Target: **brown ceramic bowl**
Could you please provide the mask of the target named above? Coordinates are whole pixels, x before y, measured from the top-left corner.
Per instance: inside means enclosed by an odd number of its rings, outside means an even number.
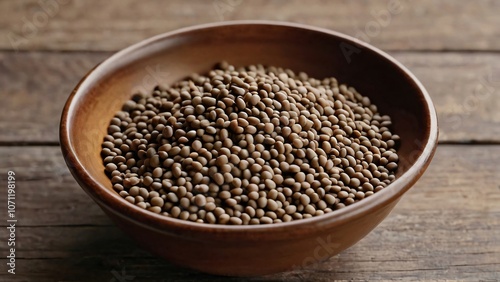
[[[63,154],[73,175],[80,185],[123,231],[136,240],[139,245],[173,263],[209,273],[223,275],[250,276],[280,272],[307,265],[334,255],[351,246],[370,232],[389,214],[400,198],[420,177],[430,162],[436,147],[438,132],[436,114],[429,95],[420,82],[403,66],[387,54],[367,44],[345,35],[333,31],[296,24],[258,21],[245,21],[211,24],[187,28],[153,37],[120,51],[99,65],[84,77],[68,99],[63,112],[60,128],[60,137]],[[204,74],[222,59],[239,66],[257,63],[284,67],[297,71],[303,71],[316,78],[333,76],[371,98],[383,113],[389,114],[394,122],[394,132],[401,136],[400,163],[396,180],[385,189],[346,208],[313,218],[278,224],[254,226],[230,226],[192,223],[155,214],[128,203],[113,191],[110,181],[105,174],[100,152],[109,121],[127,99],[138,90],[150,91],[156,83],[172,83],[194,72]]]

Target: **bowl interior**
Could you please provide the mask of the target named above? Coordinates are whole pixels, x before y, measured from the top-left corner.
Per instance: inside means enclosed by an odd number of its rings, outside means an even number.
[[[104,169],[100,155],[102,141],[110,120],[126,100],[137,91],[150,92],[156,84],[169,84],[185,77],[191,73],[205,73],[221,60],[225,60],[234,65],[264,64],[289,68],[296,72],[303,71],[316,78],[334,76],[342,83],[355,87],[360,93],[371,98],[382,113],[391,115],[394,125],[393,132],[401,136],[399,176],[406,172],[421,154],[431,135],[431,117],[430,108],[421,87],[408,72],[400,68],[400,65],[383,53],[333,32],[326,32],[297,26],[247,23],[249,24],[207,26],[200,28],[188,29],[150,39],[121,51],[103,63],[87,76],[77,88],[67,109],[67,120],[65,124],[69,142],[86,174],[99,184],[112,190],[110,181],[104,173]]]

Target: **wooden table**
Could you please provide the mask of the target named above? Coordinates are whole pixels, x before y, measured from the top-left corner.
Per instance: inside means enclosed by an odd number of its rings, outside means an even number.
[[[246,19],[265,19],[298,22],[332,29],[362,38],[388,52],[412,70],[430,92],[439,114],[440,144],[433,162],[423,177],[382,224],[356,245],[323,263],[298,271],[250,279],[248,281],[319,281],[346,280],[469,280],[500,281],[500,28],[500,1],[421,1],[397,0],[365,1],[298,1],[235,0],[183,1],[119,1],[23,0],[0,2],[0,151],[1,205],[0,281],[244,281],[239,279],[209,276],[173,266],[145,252],[113,225],[103,213],[78,186],[67,169],[59,149],[58,126],[61,110],[70,92],[80,78],[96,64],[123,47],[156,34],[195,24],[225,20]],[[7,274],[7,191],[7,171],[16,172],[16,275]],[[400,12],[388,12],[390,2],[400,5]]]

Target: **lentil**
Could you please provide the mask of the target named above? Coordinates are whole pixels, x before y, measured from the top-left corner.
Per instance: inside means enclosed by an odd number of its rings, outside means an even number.
[[[116,191],[128,202],[150,211],[174,218],[202,223],[242,225],[279,223],[322,215],[355,203],[383,189],[395,179],[399,159],[396,152],[401,138],[390,131],[392,123],[390,117],[379,113],[368,97],[363,96],[353,88],[341,85],[333,78],[319,80],[281,68],[258,65],[239,69],[224,62],[206,75],[194,75],[167,88],[155,88],[152,95],[134,95],[112,119],[102,145],[102,155],[105,169]]]

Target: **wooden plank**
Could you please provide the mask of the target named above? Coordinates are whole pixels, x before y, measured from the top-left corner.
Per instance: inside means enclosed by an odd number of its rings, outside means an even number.
[[[491,0],[469,1],[464,0],[416,1],[407,0],[309,1],[306,6],[301,0],[288,1],[282,0],[267,1],[219,0],[210,1],[198,0],[175,0],[166,2],[159,0],[138,1],[128,0],[115,0],[103,2],[98,0],[80,1],[56,0],[45,1],[31,0],[21,1],[0,1],[0,11],[5,11],[0,18],[0,49],[7,50],[117,50],[148,37],[183,27],[204,23],[234,20],[257,19],[297,22],[336,30],[360,38],[386,50],[500,50],[500,18],[498,14],[500,7],[498,1]],[[387,8],[392,3],[396,3],[395,8]],[[49,3],[61,3],[53,6]]]
[[[16,175],[16,215],[18,216],[20,225],[29,226],[78,225],[111,225],[110,221],[78,185],[67,168],[59,147],[33,147],[0,147],[0,179],[5,180],[9,171],[13,171]],[[7,202],[7,197],[6,193],[0,193],[0,202]],[[2,209],[0,216],[7,218],[7,209]],[[5,226],[5,222],[1,222],[0,226]]]
[[[429,92],[437,111],[440,134],[439,138],[441,142],[495,142],[500,140],[500,114],[498,110],[500,106],[500,54],[470,53],[429,53],[425,54],[398,52],[392,55],[410,69],[419,79]]]
[[[32,142],[51,143],[58,142],[58,128],[62,110],[67,98],[80,79],[94,66],[107,57],[110,53],[87,53],[83,52],[73,53],[46,53],[42,52],[24,53],[0,52],[0,95],[3,99],[0,105],[0,142]]]
[[[500,145],[440,145],[433,162],[420,181],[403,198],[389,217],[369,235],[353,247],[327,261],[308,268],[282,274],[256,278],[246,281],[329,281],[333,279],[348,280],[406,279],[421,280],[439,279],[472,280],[496,280],[500,271],[500,167],[494,165],[500,152]],[[65,168],[58,147],[0,147],[1,162],[0,175],[3,182],[8,169],[17,173],[19,227],[18,232],[18,278],[25,280],[48,281],[60,280],[83,281],[109,281],[118,273],[134,276],[135,281],[222,281],[226,279],[206,275],[179,268],[151,256],[137,247],[126,235],[110,224],[103,214],[77,186]],[[10,280],[10,276],[1,271],[0,280]],[[0,228],[0,237],[7,237],[5,228]],[[6,251],[6,246],[1,244],[0,251],[3,255]],[[5,194],[1,193],[0,202],[5,202]],[[6,259],[2,255],[0,263],[5,265]]]
[[[439,211],[420,213],[396,211],[386,221],[355,246],[325,262],[291,272],[252,279],[252,281],[268,280],[279,281],[332,281],[329,279],[386,279],[435,279],[484,280],[497,278],[500,270],[500,223],[498,211],[488,222],[484,221],[478,225],[479,214],[464,216],[460,214]],[[170,281],[224,281],[224,279],[197,273],[180,268],[152,256],[141,250],[117,228],[108,226],[70,227],[18,227],[17,270],[20,277],[35,278],[40,281],[44,278],[58,280],[106,281],[113,278],[113,270],[135,277],[139,280]],[[2,258],[0,262],[7,260]]]
[[[495,218],[491,218],[487,225],[478,226],[476,215],[462,217],[450,212],[407,213],[396,210],[386,221],[357,245],[325,262],[306,268],[287,273],[258,278],[253,280],[271,279],[275,281],[328,281],[332,278],[339,279],[416,279],[495,279],[500,269],[500,221],[497,213]],[[19,227],[18,268],[20,276],[69,280],[76,276],[85,281],[105,281],[113,277],[112,269],[139,278],[139,282],[146,279],[168,279],[168,281],[191,281],[196,278],[202,281],[210,281],[215,278],[176,267],[152,256],[141,250],[120,231],[113,227],[96,226],[84,227]],[[211,281],[223,281],[222,278]],[[62,271],[56,272],[56,268]]]
[[[8,97],[0,102],[0,143],[14,143],[27,142],[58,143],[58,126],[63,105],[72,89],[88,70],[111,54],[106,52],[89,53],[83,52],[23,52],[17,53],[0,51],[0,97]],[[459,142],[476,141],[496,142],[500,141],[500,112],[496,109],[500,108],[499,90],[500,82],[500,54],[488,53],[422,53],[394,52],[393,55],[417,75],[426,87],[431,95],[438,111],[440,128],[440,141],[445,142]]]

